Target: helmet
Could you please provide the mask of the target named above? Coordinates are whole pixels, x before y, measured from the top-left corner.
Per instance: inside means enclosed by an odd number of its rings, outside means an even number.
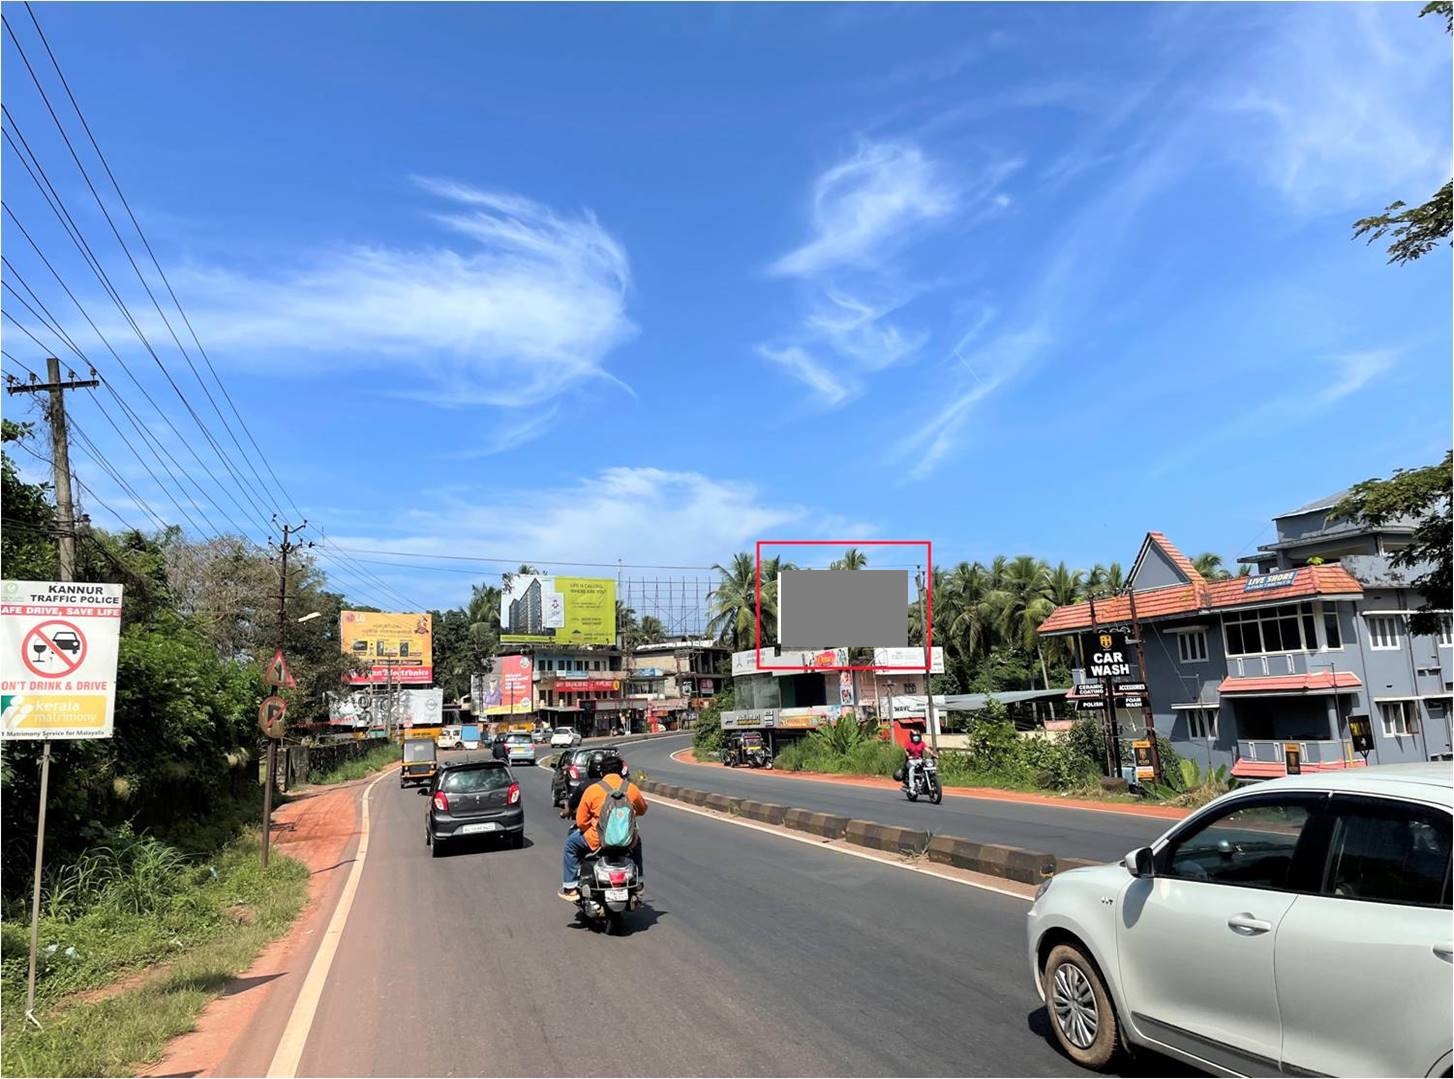
[[[599,749],[591,752],[587,762],[587,778],[594,780],[599,779],[606,774],[620,774],[622,770],[622,760],[617,752],[610,750]]]
[[[915,730],[910,732],[910,740],[915,743],[918,743],[922,741],[922,736],[919,731]]]

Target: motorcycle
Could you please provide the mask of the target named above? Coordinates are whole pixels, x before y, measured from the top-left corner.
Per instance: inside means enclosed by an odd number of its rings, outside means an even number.
[[[625,914],[641,905],[640,893],[642,886],[629,851],[613,850],[592,852],[583,857],[579,885],[578,911],[582,919],[588,922],[602,922],[607,935],[621,935],[624,929]]]
[[[926,794],[933,805],[942,802],[942,788],[937,772],[937,760],[926,755],[915,768],[912,763],[906,765],[906,774],[902,789],[911,802],[916,801],[921,794]]]

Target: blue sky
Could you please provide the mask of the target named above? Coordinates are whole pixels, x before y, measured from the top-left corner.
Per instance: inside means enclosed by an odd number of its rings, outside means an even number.
[[[1450,251],[1402,268],[1350,237],[1350,222],[1398,198],[1422,202],[1450,174],[1449,38],[1414,5],[522,6],[39,4],[36,10],[96,134],[213,361],[290,494],[343,547],[549,560],[705,566],[766,537],[932,538],[939,560],[1028,552],[1078,565],[1133,558],[1145,529],[1230,559],[1267,539],[1271,515],[1368,476],[1437,459],[1450,444]],[[2,83],[7,106],[189,399],[207,405],[113,241],[7,39]],[[189,435],[181,407],[6,148],[3,195],[137,374]],[[143,403],[7,219],[3,239],[12,263],[123,395]],[[171,505],[88,399],[76,397],[77,421],[147,502],[170,519]],[[469,575],[369,565],[400,593],[429,605],[462,602]],[[139,524],[145,511],[84,456],[76,470],[105,502]],[[22,8],[6,7],[34,63],[44,59]],[[40,349],[7,323],[6,352],[29,363]],[[153,428],[204,485],[212,483],[157,422]]]

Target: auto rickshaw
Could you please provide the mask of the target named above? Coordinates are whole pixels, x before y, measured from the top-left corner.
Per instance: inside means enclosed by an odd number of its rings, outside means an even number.
[[[747,731],[730,736],[722,756],[723,763],[730,767],[744,766],[758,768],[772,768],[772,755],[761,733],[754,731]]]
[[[405,738],[403,745],[403,761],[400,773],[400,789],[412,785],[431,785],[437,772],[436,745],[434,738],[430,737]]]

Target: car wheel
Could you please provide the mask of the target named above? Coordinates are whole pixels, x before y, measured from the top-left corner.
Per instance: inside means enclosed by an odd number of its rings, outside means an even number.
[[[521,832],[512,835],[509,839],[509,846],[514,849],[523,849],[524,845],[524,834]]]
[[[1100,973],[1080,948],[1068,943],[1054,947],[1047,960],[1043,974],[1043,985],[1051,1029],[1057,1043],[1063,1052],[1079,1065],[1094,1069],[1104,1069],[1116,1055],[1120,1045],[1120,1032],[1111,999]]]
[[[436,838],[430,842],[431,856],[436,858],[442,856],[444,843],[440,840]]]

